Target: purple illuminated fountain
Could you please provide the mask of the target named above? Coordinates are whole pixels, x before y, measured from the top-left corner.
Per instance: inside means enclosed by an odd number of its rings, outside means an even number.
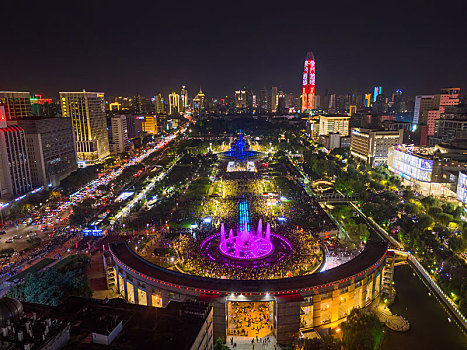
[[[245,223],[244,227],[237,230],[236,235],[231,228],[228,237],[226,237],[225,228],[224,224],[221,225],[219,249],[223,255],[235,259],[259,259],[270,255],[274,248],[271,240],[270,223],[267,224],[265,234],[263,235],[262,221],[260,218],[256,232],[254,230],[248,231],[247,223]]]

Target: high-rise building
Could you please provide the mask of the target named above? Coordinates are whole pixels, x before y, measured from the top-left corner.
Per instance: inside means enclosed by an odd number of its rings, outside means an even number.
[[[280,114],[285,114],[287,111],[285,105],[285,95],[283,91],[279,91],[277,97],[277,112]]]
[[[76,143],[78,166],[82,167],[97,163],[110,154],[105,111],[104,93],[94,92],[87,92],[84,90],[81,92],[60,92],[60,98],[63,117],[67,117],[72,119]]]
[[[133,113],[137,114],[141,114],[143,111],[143,99],[139,92],[134,97],[132,101],[132,109]]]
[[[402,144],[404,131],[403,129],[393,131],[383,130],[377,130],[358,128],[353,128],[351,135],[351,146],[350,144],[351,155],[361,159],[372,167],[386,164],[387,162],[389,148],[397,145]]]
[[[157,117],[155,116],[146,116],[143,118],[145,118],[143,123],[142,126],[143,131],[153,135],[157,134]]]
[[[303,76],[302,87],[302,112],[308,110],[315,109],[315,102],[314,98],[315,94],[315,62],[314,57],[312,52],[308,52],[305,59]]]
[[[378,95],[380,95],[382,92],[382,86],[376,86],[374,87],[373,98],[373,102],[376,102]]]
[[[139,133],[143,131],[143,125],[145,118],[144,116],[126,115],[127,122],[128,138],[131,139],[136,138],[139,134]]]
[[[71,118],[54,118],[32,117],[26,119],[10,122],[16,124],[24,130],[30,170],[32,186],[35,188],[42,186],[47,186],[50,184],[54,187],[59,186],[60,182],[70,174],[77,169],[77,159],[73,128]]]
[[[172,115],[179,114],[180,112],[180,96],[175,92],[171,92],[173,93],[169,94],[169,114]]]
[[[419,95],[415,97],[414,113],[413,120],[413,124],[427,124],[428,118],[428,111],[436,108],[436,102],[435,95]]]
[[[430,145],[434,145],[442,143],[452,143],[456,141],[467,140],[467,118],[462,118],[458,118],[450,119],[440,119],[435,121],[435,129],[434,136],[430,140]]]
[[[277,113],[278,103],[278,88],[273,86],[271,89],[271,100],[270,104],[271,108],[270,107],[270,112],[275,113]]]
[[[445,112],[447,108],[459,105],[460,103],[460,88],[445,88],[447,89],[442,89],[440,94],[430,95],[416,96],[415,102],[413,123],[418,124],[427,125],[427,133],[428,137],[434,136],[435,130],[435,123]]]
[[[181,111],[185,112],[188,106],[188,92],[186,88],[187,87],[183,85],[181,89],[180,96],[180,107]]]
[[[55,116],[56,111],[54,107],[56,106],[53,102],[51,98],[44,98],[40,95],[36,94],[35,96],[30,98],[32,113],[35,116],[47,117],[51,117]]]
[[[193,100],[193,109],[196,115],[199,115],[205,108],[205,95],[200,88],[199,92],[197,94]]]
[[[259,99],[259,108],[262,113],[267,113],[269,110],[268,105],[269,107],[269,98],[268,100],[269,93],[266,87],[263,88],[265,89],[260,90]]]
[[[32,189],[31,177],[30,172],[24,130],[16,125],[7,126],[7,119],[4,107],[0,105],[0,197],[10,198],[23,195]]]
[[[336,133],[340,133],[340,135],[345,137],[349,135],[349,122],[350,118],[349,116],[333,115],[320,115],[319,118],[319,135],[327,135],[332,132]]]
[[[235,104],[235,108],[240,109],[246,108],[247,107],[247,103],[246,92],[244,89],[240,89],[235,91],[235,99],[234,97]]]
[[[365,107],[369,108],[371,105],[371,95],[372,97],[371,93],[366,93],[365,96],[364,100],[365,102]]]
[[[118,115],[111,118],[111,136],[112,134],[111,143],[111,149],[112,153],[117,154],[122,153],[128,150],[129,146],[128,135],[127,120],[125,115]]]
[[[20,92],[4,91],[0,91],[0,106],[4,106],[6,117],[8,121],[27,118],[33,116],[32,112],[30,96],[30,92]]]
[[[165,109],[164,100],[161,93],[158,93],[155,97],[155,111],[157,115],[165,113]]]

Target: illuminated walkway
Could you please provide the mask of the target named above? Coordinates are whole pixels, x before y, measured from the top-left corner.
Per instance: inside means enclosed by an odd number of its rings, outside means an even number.
[[[252,342],[252,338],[242,337],[236,336],[230,337],[230,336],[226,338],[227,342],[226,344],[230,349],[243,350],[253,350]],[[268,337],[262,338],[258,338],[260,342],[256,342],[256,337],[254,344],[254,349],[263,350],[271,350],[280,349],[280,347],[275,345],[277,344],[275,336],[269,335],[269,342],[263,343],[261,341]],[[233,342],[237,344],[235,348],[231,345],[231,338],[233,338]]]

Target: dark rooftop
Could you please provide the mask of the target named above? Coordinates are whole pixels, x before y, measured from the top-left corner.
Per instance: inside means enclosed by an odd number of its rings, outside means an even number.
[[[39,317],[51,317],[64,320],[71,323],[70,336],[70,341],[64,349],[103,349],[103,345],[92,343],[92,336],[93,332],[107,335],[121,320],[123,328],[121,332],[106,349],[189,349],[195,340],[211,307],[204,303],[186,303],[172,302],[164,309],[125,303],[124,299],[113,299],[106,301],[76,297],[70,297],[63,303],[55,307],[36,304],[24,303],[25,312],[36,312]]]

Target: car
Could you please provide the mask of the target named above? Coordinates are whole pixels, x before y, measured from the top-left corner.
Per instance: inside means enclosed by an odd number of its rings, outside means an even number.
[[[20,239],[23,237],[20,235],[17,235],[13,236],[13,239]]]
[[[5,244],[6,243],[9,244],[14,242],[14,240],[10,238],[11,239],[6,240]]]
[[[6,234],[6,231],[0,231],[0,235],[2,235]]]

